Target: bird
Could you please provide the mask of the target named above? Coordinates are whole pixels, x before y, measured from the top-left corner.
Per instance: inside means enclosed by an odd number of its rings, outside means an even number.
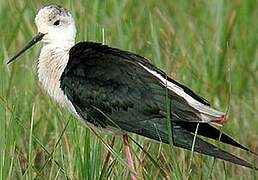
[[[253,165],[248,162],[205,141],[202,137],[212,139],[247,151],[257,155],[257,154],[239,143],[231,137],[219,130],[216,125],[221,126],[227,121],[227,114],[211,107],[208,101],[189,88],[168,76],[164,71],[151,64],[148,59],[135,53],[111,47],[102,43],[85,41],[75,43],[76,32],[76,28],[74,19],[71,13],[63,7],[58,5],[49,5],[40,8],[35,18],[38,34],[6,63],[9,64],[35,44],[42,40],[43,44],[38,60],[38,77],[39,81],[50,97],[73,114],[81,121],[91,127],[104,130],[106,129],[122,134],[124,140],[125,146],[129,148],[128,139],[128,133],[134,133],[166,144],[171,143],[177,147],[189,150],[193,149],[196,152],[221,159],[239,165],[256,169]],[[130,149],[127,149],[127,160],[130,166],[134,168]],[[171,134],[172,142],[168,141]],[[133,175],[130,176],[134,179]]]

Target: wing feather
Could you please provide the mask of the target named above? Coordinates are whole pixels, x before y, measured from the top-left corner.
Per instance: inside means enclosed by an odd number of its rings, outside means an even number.
[[[112,126],[123,131],[131,132],[153,139],[168,143],[167,114],[168,116],[167,103],[170,103],[170,109],[171,119],[173,123],[173,129],[176,133],[172,136],[175,145],[186,149],[190,149],[190,145],[193,139],[193,133],[197,123],[212,122],[212,117],[207,121],[203,121],[203,114],[198,108],[194,108],[183,96],[164,85],[160,78],[154,75],[147,70],[143,66],[156,72],[161,76],[166,78],[200,105],[204,107],[209,111],[211,109],[208,102],[194,93],[193,91],[166,76],[164,72],[152,65],[144,58],[129,52],[123,51],[96,43],[86,42],[82,42],[74,46],[70,51],[69,61],[61,78],[61,87],[68,98],[71,101],[79,115],[86,121],[90,122],[96,126],[104,128]],[[198,136],[195,151],[223,159],[244,166],[251,167],[251,165],[244,161],[202,140]],[[206,123],[200,125],[200,130],[199,134],[209,138],[219,140],[220,131]],[[223,132],[220,141],[248,151],[248,149],[238,143]],[[216,109],[212,114],[217,114],[221,115]]]

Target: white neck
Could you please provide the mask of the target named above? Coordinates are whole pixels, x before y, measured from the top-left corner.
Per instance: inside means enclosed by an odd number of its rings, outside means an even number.
[[[68,108],[70,111],[75,112],[74,108],[71,104],[71,103],[64,94],[60,87],[60,79],[63,72],[68,62],[69,58],[69,51],[74,44],[74,43],[70,42],[72,43],[63,43],[62,47],[60,43],[44,43],[44,44],[41,50],[38,63],[38,77],[40,82],[49,95],[62,106]]]

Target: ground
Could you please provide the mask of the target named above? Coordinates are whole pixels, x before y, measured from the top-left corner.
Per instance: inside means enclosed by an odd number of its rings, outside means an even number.
[[[111,143],[113,136],[102,133],[97,136],[90,130],[81,125],[73,117],[50,100],[37,81],[36,68],[40,45],[38,45],[22,56],[17,62],[7,66],[6,61],[9,57],[31,39],[36,32],[34,17],[40,7],[54,2],[70,9],[76,21],[78,35],[76,41],[97,41],[122,49],[132,51],[148,58],[152,63],[161,68],[178,81],[190,87],[196,92],[210,101],[213,107],[223,110],[228,111],[229,119],[227,123],[222,129],[243,144],[258,152],[258,82],[258,28],[257,24],[258,10],[258,2],[254,0],[238,0],[232,1],[214,0],[184,1],[166,0],[162,1],[150,0],[124,0],[64,1],[30,1],[0,0],[0,94],[0,179],[97,179],[128,179],[128,168],[124,159],[121,137],[116,136],[112,153],[108,160],[106,145]],[[135,135],[130,135],[144,148],[145,152],[136,144],[131,141],[137,172],[139,179],[206,179],[256,179],[258,173],[248,169],[202,155],[161,144]],[[257,158],[243,151],[219,144],[223,148],[252,162]]]

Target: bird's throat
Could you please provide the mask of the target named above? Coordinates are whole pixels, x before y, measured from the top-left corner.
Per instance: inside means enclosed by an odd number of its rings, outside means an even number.
[[[49,44],[46,44],[42,47],[41,52],[39,57],[38,66],[38,77],[40,82],[43,87],[51,97],[53,99],[57,102],[63,107],[68,108],[71,112],[75,113],[75,112],[74,108],[71,103],[60,88],[60,79],[69,59],[69,51],[71,47],[61,47]]]

